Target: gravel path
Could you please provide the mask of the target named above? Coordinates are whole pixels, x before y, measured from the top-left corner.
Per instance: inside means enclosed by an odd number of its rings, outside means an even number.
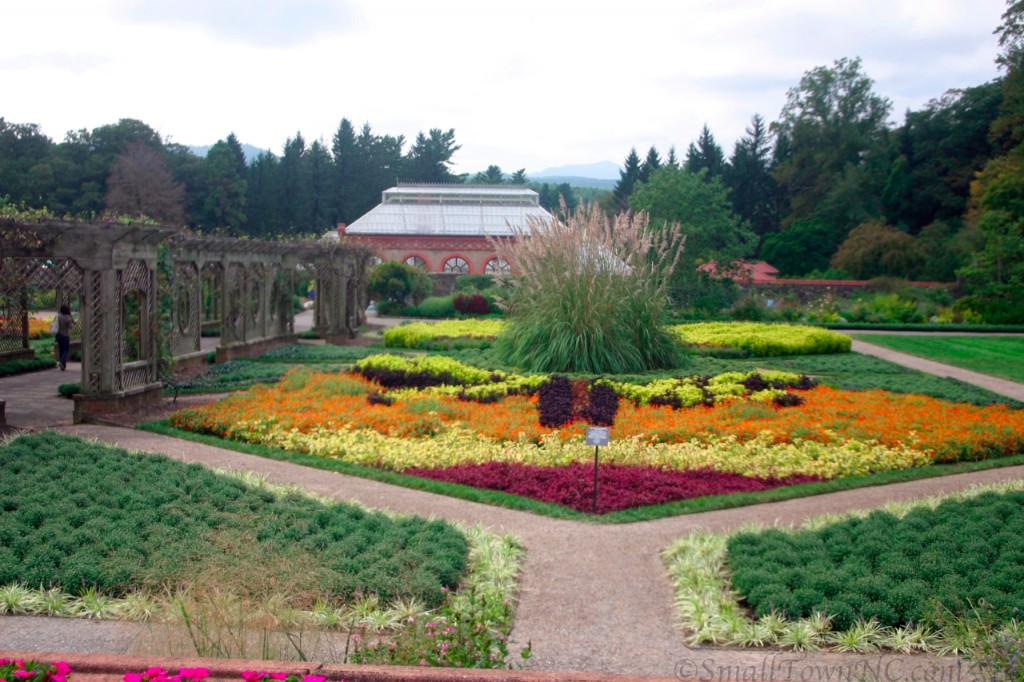
[[[659,554],[672,540],[698,528],[725,530],[753,521],[792,523],[817,514],[842,511],[957,490],[973,484],[1024,478],[1024,466],[856,490],[781,502],[625,525],[562,521],[368,481],[125,428],[70,424],[70,402],[52,398],[56,384],[73,378],[55,371],[0,380],[0,397],[8,396],[8,414],[22,415],[17,398],[33,400],[33,429],[46,427],[140,451],[159,453],[224,469],[263,472],[272,482],[301,485],[321,495],[341,500],[353,499],[374,507],[484,525],[519,537],[527,550],[513,639],[518,647],[531,641],[534,655],[524,666],[532,670],[624,673],[657,676],[687,675],[698,678],[729,677],[736,679],[822,679],[831,674],[845,674],[844,680],[865,677],[877,668],[879,679],[902,679],[960,675],[953,660],[917,655],[795,654],[737,649],[687,647],[673,616],[671,587]],[[64,619],[7,616],[0,618],[0,649],[102,653],[146,652],[154,634],[145,626]],[[969,372],[973,379],[957,377],[1023,399],[1024,386]],[[892,359],[892,352],[855,341],[856,350]],[[928,362],[907,355],[909,366]]]

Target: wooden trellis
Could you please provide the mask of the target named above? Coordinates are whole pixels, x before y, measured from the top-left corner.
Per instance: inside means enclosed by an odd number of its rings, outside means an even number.
[[[299,273],[315,273],[317,281],[317,324],[325,338],[335,342],[353,335],[365,308],[366,264],[371,254],[363,247],[336,243],[282,243],[195,236],[162,226],[52,222],[28,223],[0,219],[0,358],[31,355],[28,339],[28,295],[33,290],[55,290],[58,305],[68,303],[78,308],[83,369],[81,396],[76,397],[76,422],[119,407],[125,402],[158,399],[161,387],[158,325],[165,331],[166,351],[179,360],[201,357],[202,326],[211,320],[221,327],[217,361],[260,352],[270,344],[294,341],[294,313],[290,295]],[[158,249],[166,249],[164,277],[158,271]]]

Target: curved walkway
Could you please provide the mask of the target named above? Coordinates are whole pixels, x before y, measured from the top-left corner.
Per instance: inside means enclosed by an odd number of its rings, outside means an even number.
[[[679,674],[710,680],[716,671],[733,679],[823,679],[829,676],[855,680],[865,666],[878,666],[881,679],[925,678],[923,670],[944,671],[949,680],[955,661],[919,655],[860,656],[837,654],[799,654],[687,646],[672,613],[672,592],[659,552],[676,538],[698,528],[725,530],[753,521],[795,523],[813,515],[876,506],[891,501],[955,491],[973,484],[1024,478],[1024,467],[1014,467],[830,494],[781,502],[624,525],[607,525],[551,519],[270,460],[136,430],[94,425],[71,425],[71,402],[54,397],[57,384],[73,380],[74,374],[51,371],[0,379],[0,398],[7,398],[9,421],[16,426],[49,428],[141,451],[158,453],[219,468],[262,472],[271,482],[301,485],[321,495],[340,500],[354,499],[370,506],[488,526],[495,531],[514,533],[527,549],[513,639],[518,646],[531,641],[534,655],[524,666],[532,670],[624,673],[668,677]],[[0,616],[0,649],[126,654],[142,641],[141,625],[64,619]],[[22,423],[24,401],[31,401],[27,422]]]

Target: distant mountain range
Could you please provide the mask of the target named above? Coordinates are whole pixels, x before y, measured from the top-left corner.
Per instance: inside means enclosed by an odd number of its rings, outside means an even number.
[[[247,164],[251,163],[262,153],[269,151],[247,144],[241,144],[241,145]],[[197,156],[205,158],[212,145],[191,145],[187,147]]]
[[[566,183],[574,187],[613,190],[620,177],[620,170],[618,165],[608,160],[590,164],[572,164],[546,169],[536,173],[528,174],[528,178],[534,182],[558,184]]]
[[[612,161],[602,161],[597,163],[585,164],[573,164],[550,168],[529,175],[532,179],[545,180],[549,182],[551,177],[574,177],[618,181],[620,177],[620,166]]]

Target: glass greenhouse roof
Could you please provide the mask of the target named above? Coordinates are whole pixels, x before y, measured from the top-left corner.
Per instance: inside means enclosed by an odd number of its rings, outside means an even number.
[[[382,203],[344,229],[347,235],[395,235],[399,234],[422,235],[476,235],[507,236],[513,234],[511,226],[524,231],[529,231],[528,218],[550,221],[552,216],[539,205],[537,192],[523,187],[439,185],[403,185],[383,191]]]

